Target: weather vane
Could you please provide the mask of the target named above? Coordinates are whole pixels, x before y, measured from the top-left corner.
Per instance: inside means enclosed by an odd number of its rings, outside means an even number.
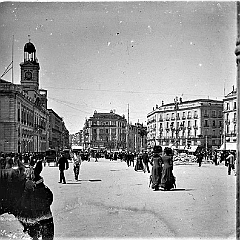
[[[30,35],[28,35],[29,41],[30,42],[31,38],[30,40]]]

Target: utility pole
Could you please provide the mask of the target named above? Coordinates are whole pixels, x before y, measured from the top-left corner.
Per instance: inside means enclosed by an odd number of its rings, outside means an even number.
[[[240,198],[240,173],[239,169],[240,163],[240,108],[239,104],[240,98],[240,3],[238,0],[237,5],[237,38],[235,54],[236,54],[237,72],[237,105],[238,103],[237,110],[237,149],[236,147],[237,152],[236,165],[237,165],[236,170],[236,239],[240,239]]]

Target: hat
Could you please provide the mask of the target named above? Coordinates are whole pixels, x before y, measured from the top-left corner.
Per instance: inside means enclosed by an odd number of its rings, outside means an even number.
[[[153,148],[153,152],[156,153],[161,153],[162,151],[162,147],[160,146],[154,146]]]

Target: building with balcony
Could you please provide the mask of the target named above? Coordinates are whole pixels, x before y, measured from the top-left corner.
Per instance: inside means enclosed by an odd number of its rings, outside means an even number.
[[[223,143],[221,147],[222,150],[236,150],[237,128],[237,89],[233,87],[232,91],[225,96],[223,100],[223,104],[224,108],[223,107],[224,122],[223,141]]]
[[[147,139],[148,143],[148,147],[153,147],[154,145],[158,145],[172,147],[179,149],[194,149],[198,146],[209,148],[215,148],[220,147],[222,142],[223,122],[223,103],[222,101],[206,99],[199,99],[188,101],[183,101],[181,99],[176,98],[173,103],[158,105],[147,115],[147,126],[148,134]]]
[[[108,113],[99,113],[95,110],[93,116],[86,120],[83,129],[83,145],[84,149],[89,149],[93,148],[102,149],[113,150],[126,149],[126,131],[127,121],[124,116],[125,115],[121,116],[112,111]]]

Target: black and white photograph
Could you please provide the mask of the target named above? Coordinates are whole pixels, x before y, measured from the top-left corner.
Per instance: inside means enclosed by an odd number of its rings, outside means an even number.
[[[240,79],[240,3],[233,1],[54,1],[28,1],[24,2],[2,1],[0,7],[0,239],[46,240],[95,239],[240,239],[240,183],[239,159],[240,153],[239,95]]]

